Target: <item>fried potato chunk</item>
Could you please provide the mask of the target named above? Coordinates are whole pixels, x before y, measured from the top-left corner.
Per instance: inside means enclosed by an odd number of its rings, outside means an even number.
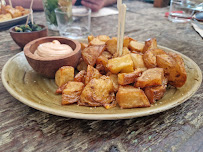
[[[143,91],[143,90],[136,88],[132,86],[119,86],[119,89],[116,95],[116,99],[118,103],[119,106],[124,109],[126,108],[130,108],[145,107],[150,107],[150,103],[149,103],[148,99]]]
[[[98,46],[100,45],[96,46],[90,46],[86,48],[82,51],[82,57],[86,64],[89,65],[94,66],[96,62],[97,59],[105,49],[105,46],[103,45]]]
[[[108,60],[107,68],[112,72],[110,73],[116,74],[120,72],[125,73],[133,72],[134,71],[133,66],[133,62],[131,58],[131,55],[129,54],[126,55],[121,57],[119,57]]]
[[[22,12],[22,11],[26,10],[21,6],[16,6],[15,8]]]
[[[118,86],[119,88],[118,81],[118,75],[117,74],[113,74],[110,72],[108,72],[107,75],[107,77],[108,75],[113,83],[115,93],[116,92],[118,91]]]
[[[123,85],[125,85],[130,84],[135,82],[135,78],[139,77],[141,75],[142,71],[143,70],[137,69],[133,72],[129,73],[119,73],[118,76],[118,84]]]
[[[129,46],[128,46],[131,51],[133,51],[142,52],[144,47],[144,44],[136,41],[130,41]]]
[[[82,92],[81,97],[81,101],[80,99],[79,105],[92,106],[103,106],[108,109],[112,107],[116,106],[115,96],[114,91],[113,83],[109,77],[107,76],[102,76],[101,78],[97,79],[93,79],[87,84]]]
[[[71,66],[65,66],[61,67],[56,73],[55,76],[55,82],[57,85],[59,87],[63,85],[69,81],[73,81],[74,79],[74,68]]]
[[[95,37],[93,35],[89,35],[88,38],[88,42],[89,44],[91,40],[92,41]]]
[[[122,56],[127,55],[125,54],[130,54],[131,53],[128,48],[129,47],[123,47],[122,52]]]
[[[152,49],[147,51],[146,51],[143,56],[143,59],[146,67],[149,68],[155,68],[157,65],[156,60],[156,56],[161,54],[165,54],[167,53],[160,49]]]
[[[149,69],[143,72],[141,76],[136,79],[135,86],[136,87],[144,88],[150,86],[155,86],[162,85],[164,78],[164,72],[163,68],[153,68]]]
[[[90,41],[89,44],[90,45],[96,46],[99,45],[105,45],[105,42],[100,40],[99,38],[92,38],[94,39]]]
[[[144,89],[144,91],[147,97],[151,104],[155,103],[156,101],[161,99],[164,95],[164,94],[166,91],[167,84],[168,82],[167,78],[164,78],[163,83],[163,84],[159,86],[147,87]]]
[[[100,55],[97,59],[96,64],[96,68],[100,73],[105,75],[108,71],[108,68],[105,66],[108,64],[108,60],[104,55]]]
[[[123,47],[122,51],[122,55],[120,56],[123,56],[127,54],[130,54],[131,53],[127,47]],[[113,58],[119,57],[118,51],[117,53],[116,51],[113,55]]]
[[[84,87],[84,84],[81,82],[77,82],[69,81],[66,86],[62,93],[62,105],[65,105],[75,103],[79,101],[80,100],[80,96]]]
[[[58,87],[55,93],[58,94],[62,94],[62,92],[65,88],[67,84],[67,83],[63,85],[59,87]]]
[[[12,18],[11,14],[7,13],[5,14],[0,14],[0,22],[2,22],[7,21],[12,19]]]
[[[88,44],[80,42],[82,43],[80,43],[81,45],[81,50],[84,50],[87,46],[88,48]]]
[[[81,82],[85,84],[86,71],[85,70],[81,70],[78,74],[77,73],[74,79],[74,81],[79,82]]]
[[[87,85],[92,79],[96,78],[97,79],[101,77],[102,76],[99,71],[90,65],[88,65],[87,69],[87,73],[85,79],[85,85]]]
[[[125,36],[123,40],[123,47],[128,47],[130,43],[131,38],[130,38],[127,36]]]
[[[131,57],[134,64],[134,69],[140,68],[144,69],[147,69],[144,63],[143,56],[144,55],[139,54],[131,53]]]
[[[87,69],[87,65],[83,59],[81,58],[77,66],[77,70],[79,71],[84,70],[86,71]]]
[[[105,42],[111,39],[110,38],[110,37],[106,35],[100,35],[96,37],[101,41]]]
[[[22,16],[22,12],[20,10],[13,8],[8,8],[10,9],[6,9],[6,12],[11,14],[12,18],[16,18]]]
[[[159,100],[163,97],[166,90],[166,87],[162,85],[160,86],[150,87],[146,87],[144,91],[147,97],[151,104],[155,103],[157,99],[158,100]]]
[[[106,57],[107,59],[111,59],[112,58],[112,54],[111,53],[107,51],[103,51],[101,55]]]
[[[144,53],[148,50],[152,49],[156,49],[157,47],[157,42],[155,38],[151,38],[147,40],[146,39],[144,47],[142,52]]]
[[[97,64],[96,67],[97,70],[103,75],[107,74],[106,73],[106,67],[105,66],[101,64]]]
[[[108,63],[108,59],[103,55],[101,55],[97,58],[96,63],[97,64],[101,64],[105,66],[105,68]]]
[[[106,45],[107,51],[111,53],[113,55],[115,52],[116,54],[117,48],[117,40],[115,39],[111,39],[107,41],[106,40]]]
[[[167,79],[168,77],[168,83],[173,86],[176,87],[182,87],[185,83],[187,79],[187,74],[185,70],[184,62],[180,55],[172,53],[168,54],[158,55],[157,58],[157,63],[158,67],[160,67],[164,69],[165,75]]]

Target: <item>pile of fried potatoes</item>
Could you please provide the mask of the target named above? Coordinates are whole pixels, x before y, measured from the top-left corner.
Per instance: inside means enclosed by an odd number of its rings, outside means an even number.
[[[184,65],[184,62],[180,55],[172,53],[168,53],[162,50],[157,47],[157,42],[155,38],[148,39],[144,44],[129,37],[124,37],[122,55],[118,57],[117,50],[117,38],[104,35],[100,35],[96,37],[92,36],[88,36],[88,44],[81,43],[82,53],[82,57],[77,67],[78,72],[75,76],[75,69],[70,66],[61,67],[56,73],[55,77],[55,81],[58,87],[56,93],[62,93],[62,105],[66,105],[76,103],[83,106],[103,106],[107,109],[114,107],[118,104],[122,108],[151,107],[149,106],[163,97],[167,86],[169,84],[175,87],[181,87],[185,84],[187,77]]]
[[[27,9],[25,9],[21,6],[16,6],[14,9],[12,6],[8,5],[4,6],[5,5],[1,5],[0,12],[0,22],[11,20],[11,19],[26,15],[27,14],[28,14],[31,12]]]

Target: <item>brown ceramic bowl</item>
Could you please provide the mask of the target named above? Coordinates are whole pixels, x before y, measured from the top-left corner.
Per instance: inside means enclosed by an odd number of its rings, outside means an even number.
[[[28,43],[34,40],[42,37],[46,37],[48,32],[47,33],[47,28],[43,25],[41,25],[37,24],[42,27],[42,30],[38,31],[28,32],[15,32],[15,29],[13,29],[17,26],[11,27],[9,31],[11,36],[17,45],[22,48]],[[16,25],[19,26],[21,25]]]
[[[71,66],[76,67],[78,63],[81,56],[81,46],[79,42],[74,40],[69,39],[64,37],[58,37],[54,36],[56,37],[45,37],[34,40],[27,44],[24,48],[24,53],[26,57],[28,62],[33,69],[38,73],[48,78],[54,78],[56,72],[60,67],[68,65]],[[72,53],[65,55],[61,57],[57,57],[45,58],[34,55],[34,53],[37,48],[40,44],[48,42],[52,42],[54,40],[58,40],[60,43],[69,45],[74,51]]]

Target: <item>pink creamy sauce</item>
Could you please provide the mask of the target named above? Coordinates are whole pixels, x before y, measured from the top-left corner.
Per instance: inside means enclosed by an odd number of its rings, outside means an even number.
[[[34,55],[45,58],[54,57],[63,56],[69,54],[73,52],[73,50],[70,46],[65,44],[61,44],[58,40],[53,40],[55,41],[40,44],[34,53]]]

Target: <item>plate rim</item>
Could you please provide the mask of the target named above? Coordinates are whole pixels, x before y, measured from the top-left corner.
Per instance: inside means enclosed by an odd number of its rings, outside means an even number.
[[[193,68],[197,69],[197,73],[199,77],[199,83],[195,83],[195,84],[190,91],[192,92],[190,94],[186,94],[180,98],[179,98],[177,102],[173,103],[175,102],[170,103],[166,106],[155,109],[148,110],[147,112],[143,111],[139,112],[122,113],[118,114],[104,114],[86,113],[74,112],[61,110],[59,109],[54,109],[50,107],[37,103],[34,102],[25,98],[20,95],[10,87],[6,81],[5,75],[6,69],[10,62],[16,57],[24,53],[20,52],[15,55],[9,59],[3,67],[2,70],[1,76],[3,85],[8,92],[16,99],[26,105],[33,108],[38,110],[44,112],[55,115],[60,116],[71,118],[81,119],[94,120],[111,120],[128,119],[140,117],[147,116],[165,111],[173,108],[185,102],[196,93],[196,91],[200,88],[202,81],[202,74],[201,70],[197,64],[191,59],[185,55],[181,53],[166,47],[158,45],[159,48],[164,50],[167,51],[174,52],[180,55],[184,58],[191,61],[193,64]]]

